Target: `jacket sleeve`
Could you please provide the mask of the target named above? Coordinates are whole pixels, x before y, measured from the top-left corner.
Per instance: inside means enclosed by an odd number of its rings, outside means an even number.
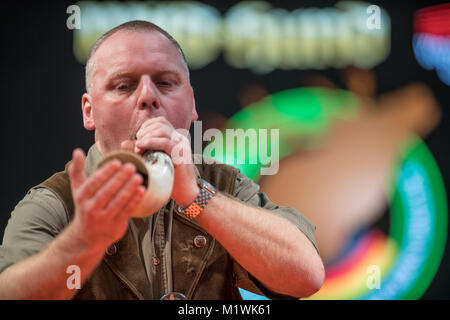
[[[63,205],[53,192],[44,188],[31,189],[21,201],[16,206],[12,212],[5,230],[2,243],[0,247],[0,273],[8,267],[37,253],[47,246],[47,244],[55,238],[68,224],[67,216]]]
[[[296,209],[291,207],[283,206],[279,206],[270,200],[265,193],[260,192],[260,186],[239,172],[236,182],[234,196],[235,197],[248,204],[262,208],[267,210],[274,214],[284,218],[295,225],[311,242],[319,253],[314,234],[316,226]],[[233,261],[233,269],[237,285],[245,290],[253,292],[257,294],[266,296],[272,299],[290,299],[291,297],[280,295],[269,290],[235,261]]]

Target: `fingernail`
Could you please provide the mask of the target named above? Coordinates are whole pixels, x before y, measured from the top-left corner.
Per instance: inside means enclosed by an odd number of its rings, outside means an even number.
[[[142,175],[138,173],[135,173],[135,177],[137,177],[134,179],[137,179],[140,185],[141,183],[142,185],[143,180]]]
[[[134,171],[136,171],[136,168],[134,164],[128,162],[128,163],[125,164],[125,167],[127,167],[133,170]]]
[[[121,166],[121,162],[119,160],[115,159],[113,159],[112,161],[111,159],[111,164],[110,164],[114,169],[114,167],[119,168]]]

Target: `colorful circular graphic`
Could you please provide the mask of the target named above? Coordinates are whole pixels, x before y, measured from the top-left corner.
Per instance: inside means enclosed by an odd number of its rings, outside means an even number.
[[[357,236],[351,248],[335,263],[326,269],[326,280],[322,289],[310,299],[419,299],[428,287],[439,266],[445,246],[447,233],[447,208],[445,191],[436,163],[424,143],[417,139],[405,151],[405,155],[396,173],[394,198],[390,205],[390,231],[388,236],[377,230],[367,230]],[[368,283],[370,279],[370,266],[377,266],[381,279],[378,287],[371,287]]]
[[[432,155],[426,146],[418,137],[410,139],[401,152],[401,160],[392,179],[392,194],[390,204],[390,229],[387,235],[374,227],[358,231],[349,242],[347,248],[338,259],[326,268],[326,280],[321,290],[308,299],[419,299],[428,287],[439,267],[446,244],[448,217],[445,188],[437,165]],[[228,128],[255,129],[279,129],[279,155],[280,159],[293,153],[298,147],[299,138],[303,139],[302,147],[305,147],[305,141],[311,141],[325,134],[333,120],[337,118],[351,120],[357,116],[360,102],[358,97],[346,91],[317,88],[298,88],[284,91],[274,94],[242,110],[230,119]],[[239,164],[228,161],[226,156],[217,159],[239,168],[242,172],[255,181],[259,180],[261,161],[249,165],[252,154],[258,148],[249,148],[247,143],[246,162]],[[244,299],[256,299],[263,298],[241,290]]]

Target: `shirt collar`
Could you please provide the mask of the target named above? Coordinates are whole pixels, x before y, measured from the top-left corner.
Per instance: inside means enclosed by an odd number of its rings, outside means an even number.
[[[86,176],[90,176],[92,173],[96,165],[102,157],[102,155],[99,151],[95,143],[89,148],[85,163],[85,170]]]

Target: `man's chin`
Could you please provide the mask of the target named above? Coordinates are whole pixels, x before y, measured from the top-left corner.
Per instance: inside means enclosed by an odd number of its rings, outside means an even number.
[[[117,151],[124,150],[132,152],[134,152],[134,142],[130,140],[126,140],[121,143],[117,145],[109,145],[107,146],[97,141],[96,144],[98,151],[103,155],[109,154],[109,153]]]

